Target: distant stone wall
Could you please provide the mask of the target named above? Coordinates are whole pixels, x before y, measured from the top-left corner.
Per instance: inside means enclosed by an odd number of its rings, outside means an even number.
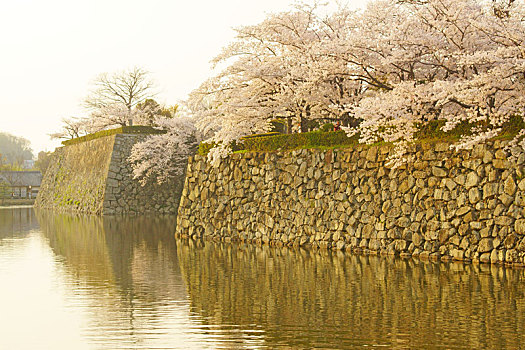
[[[43,208],[47,208],[59,211],[72,211],[96,214],[134,214],[152,212],[176,214],[184,179],[183,175],[161,185],[151,182],[143,186],[132,176],[132,168],[127,160],[134,144],[145,139],[149,135],[131,134],[116,134],[82,142],[59,148],[55,151],[52,161],[44,176],[35,206]]]
[[[90,213],[102,213],[107,174],[111,160],[111,156],[116,135],[109,136],[65,147],[57,148],[43,178],[35,206],[64,211],[74,211]]]
[[[454,152],[446,143],[416,145],[410,152],[416,160],[395,170],[385,164],[390,147],[358,147],[332,151],[302,150],[274,153],[253,153],[235,154],[214,169],[203,157],[197,155],[188,163],[187,176],[178,213],[176,235],[202,237],[225,241],[234,240],[292,246],[311,245],[315,247],[364,252],[371,254],[387,254],[446,260],[451,259],[498,263],[521,264],[525,263],[525,185],[524,156],[514,163],[506,159],[503,140],[478,146],[471,151]]]

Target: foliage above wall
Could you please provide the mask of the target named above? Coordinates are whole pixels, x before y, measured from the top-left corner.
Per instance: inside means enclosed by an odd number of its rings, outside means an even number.
[[[303,133],[270,135],[262,134],[244,138],[233,147],[234,151],[245,151],[268,152],[283,150],[306,148],[330,148],[339,146],[343,147],[353,145],[358,143],[358,139],[356,136],[352,137],[348,137],[344,131],[329,132],[317,131]],[[205,156],[214,145],[207,143],[201,143],[198,153]]]
[[[0,170],[18,170],[23,164],[24,160],[29,160],[34,158],[30,145],[30,141],[22,137],[18,137],[4,132],[0,132]]]
[[[359,135],[348,137],[344,131],[325,131],[318,130],[310,132],[291,134],[268,133],[251,135],[243,138],[241,142],[236,143],[233,147],[234,152],[244,151],[269,152],[283,150],[319,148],[335,148],[352,146],[359,143]],[[471,135],[473,125],[466,122],[460,123],[454,129],[444,132],[442,128],[446,121],[438,120],[432,120],[420,126],[415,134],[416,142],[448,141],[453,142],[458,140],[462,137]],[[501,134],[496,138],[510,139],[517,135],[525,126],[521,117],[512,117],[508,122],[503,125]],[[198,154],[203,155],[207,155],[213,144],[207,143],[201,143],[199,146]]]
[[[288,133],[311,130],[311,123],[338,123],[350,135],[359,134],[361,143],[391,142],[397,146],[390,159],[395,163],[408,160],[404,155],[422,126],[433,120],[441,120],[443,132],[449,131],[464,123],[471,126],[470,130],[455,140],[455,149],[469,149],[502,133],[504,124],[515,115],[523,117],[525,105],[525,24],[525,5],[522,1],[458,0],[406,0],[394,1],[377,0],[369,2],[363,11],[354,11],[344,5],[327,14],[318,1],[311,5],[300,3],[290,11],[270,15],[260,23],[236,28],[237,36],[212,62],[224,66],[223,70],[209,79],[190,95],[190,105],[204,101],[206,107],[195,111],[199,127],[217,131],[210,141],[216,145],[209,153],[210,160],[215,162],[231,153],[230,147],[247,135],[269,131],[275,118],[284,121]],[[525,129],[517,134],[508,149],[514,157],[525,150]]]
[[[167,132],[163,130],[156,129],[150,126],[123,126],[118,128],[106,130],[101,131],[76,138],[70,140],[62,141],[62,144],[66,146],[71,145],[77,144],[83,142],[100,138],[116,134],[163,134]]]

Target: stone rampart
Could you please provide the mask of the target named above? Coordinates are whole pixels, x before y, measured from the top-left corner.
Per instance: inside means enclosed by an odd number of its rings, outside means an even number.
[[[137,134],[115,134],[58,148],[55,152],[51,163],[43,179],[39,194],[35,206],[60,211],[72,211],[96,214],[135,214],[152,212],[176,214],[184,180],[183,176],[176,177],[165,183],[160,185],[152,181],[142,187],[138,180],[133,179],[131,164],[127,160],[134,144],[143,140],[149,135]]]
[[[525,185],[524,156],[516,162],[509,161],[503,149],[505,141],[494,141],[467,151],[455,152],[445,143],[416,145],[410,152],[416,160],[396,169],[389,167],[386,160],[391,148],[387,146],[367,147],[363,146],[332,151],[302,150],[273,153],[246,153],[233,155],[214,168],[200,155],[190,159],[178,214],[176,234],[181,236],[202,237],[225,241],[236,240],[270,244],[294,246],[310,245],[314,247],[435,259],[520,264],[525,263]]]

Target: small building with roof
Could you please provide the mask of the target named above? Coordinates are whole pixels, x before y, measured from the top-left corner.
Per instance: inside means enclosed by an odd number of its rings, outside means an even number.
[[[40,171],[0,171],[0,190],[0,195],[9,198],[36,198],[42,181],[42,175]]]

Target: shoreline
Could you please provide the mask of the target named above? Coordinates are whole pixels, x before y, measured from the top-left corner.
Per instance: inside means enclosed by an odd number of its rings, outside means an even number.
[[[337,248],[337,246],[320,246],[309,243],[297,244],[286,244],[280,241],[273,241],[266,243],[261,240],[244,240],[228,237],[217,237],[210,236],[196,237],[185,234],[175,233],[175,239],[179,239],[196,242],[209,242],[225,244],[246,244],[256,247],[260,247],[264,246],[274,248],[301,249],[313,252],[320,252],[318,253],[329,252],[335,254],[340,253],[345,255],[362,256],[371,256],[397,258],[404,260],[410,260],[426,262],[445,263],[457,263],[467,265],[474,265],[493,266],[517,269],[525,269],[525,264],[518,262],[486,261],[478,259],[457,259],[448,255],[436,255],[412,254],[404,252],[395,252],[384,250],[378,251],[367,249],[347,247],[342,249]]]
[[[35,200],[36,199],[3,199],[5,200],[0,200],[0,208],[5,207],[11,207],[16,206],[14,207],[23,206],[34,206]]]

